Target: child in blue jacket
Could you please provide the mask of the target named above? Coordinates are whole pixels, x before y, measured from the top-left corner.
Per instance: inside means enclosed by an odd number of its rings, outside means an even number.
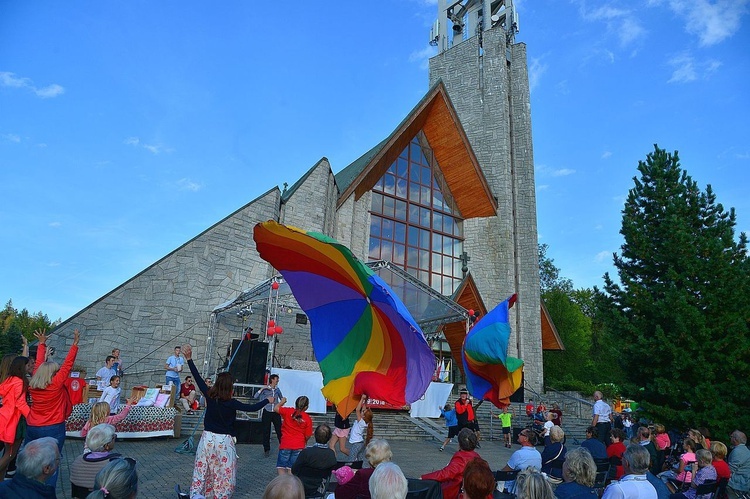
[[[449,404],[447,403],[443,409],[440,409],[441,414],[445,419],[445,423],[448,430],[448,435],[442,445],[439,449],[442,452],[447,444],[451,441],[453,437],[457,436],[459,432],[459,429],[457,417],[455,409]]]

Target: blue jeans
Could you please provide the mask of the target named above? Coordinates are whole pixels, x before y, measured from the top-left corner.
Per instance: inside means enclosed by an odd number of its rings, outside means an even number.
[[[65,429],[65,422],[62,423],[44,426],[34,426],[28,425],[26,431],[26,436],[24,442],[25,445],[34,440],[45,437],[53,437],[57,442],[61,456],[66,434]],[[45,483],[48,485],[56,486],[59,471],[59,467],[55,472]]]
[[[302,450],[283,449],[278,451],[277,464],[277,468],[291,468]]]
[[[179,377],[175,378],[172,378],[168,376],[166,376],[166,384],[167,384],[171,381],[176,387],[176,398],[179,398],[180,394],[180,390],[181,382]]]

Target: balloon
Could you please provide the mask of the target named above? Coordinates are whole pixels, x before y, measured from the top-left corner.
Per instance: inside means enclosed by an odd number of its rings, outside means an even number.
[[[267,335],[269,336],[273,336],[275,333],[275,331],[274,327],[268,327],[267,330]]]
[[[273,282],[271,286],[273,290],[278,290],[279,288],[279,283],[277,282]]]
[[[275,332],[276,334],[280,334],[283,333],[283,328],[280,326],[276,326],[275,328]]]
[[[272,319],[268,321],[268,327],[271,328],[275,326],[276,325],[274,320]]]
[[[473,309],[469,309],[468,312],[469,315],[472,316],[473,316],[475,311]]]

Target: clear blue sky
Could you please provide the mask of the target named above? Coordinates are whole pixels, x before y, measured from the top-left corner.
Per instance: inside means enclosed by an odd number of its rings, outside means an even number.
[[[436,1],[402,0],[305,2],[89,1],[70,2],[4,0],[0,2],[0,249],[0,300],[13,299],[15,307],[48,313],[51,319],[67,318],[274,185],[291,184],[323,156],[328,157],[336,173],[388,135],[427,91],[428,30],[436,15]],[[549,255],[578,288],[598,285],[620,245],[620,211],[638,164],[655,144],[680,152],[683,165],[701,186],[712,184],[721,203],[738,209],[738,230],[750,230],[750,34],[747,27],[749,0],[639,0],[627,3],[602,0],[525,0],[518,2],[520,31],[516,41],[528,44],[540,242],[550,245]]]

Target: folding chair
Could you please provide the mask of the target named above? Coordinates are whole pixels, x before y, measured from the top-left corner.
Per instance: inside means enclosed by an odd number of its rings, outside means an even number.
[[[605,488],[610,477],[612,466],[609,459],[599,459],[595,460],[597,470],[593,487],[597,491],[600,497]]]
[[[499,470],[494,473],[496,483],[503,482],[503,487],[505,482],[510,481],[515,481],[519,473],[519,470],[511,470],[509,471]],[[497,498],[500,499],[504,499],[515,498],[515,494],[513,493],[503,491],[503,492],[496,491],[493,495],[493,499]]]
[[[697,486],[696,491],[696,497],[700,497],[704,495],[711,494],[711,498],[715,495],[719,484],[714,480],[707,480],[702,484]]]

